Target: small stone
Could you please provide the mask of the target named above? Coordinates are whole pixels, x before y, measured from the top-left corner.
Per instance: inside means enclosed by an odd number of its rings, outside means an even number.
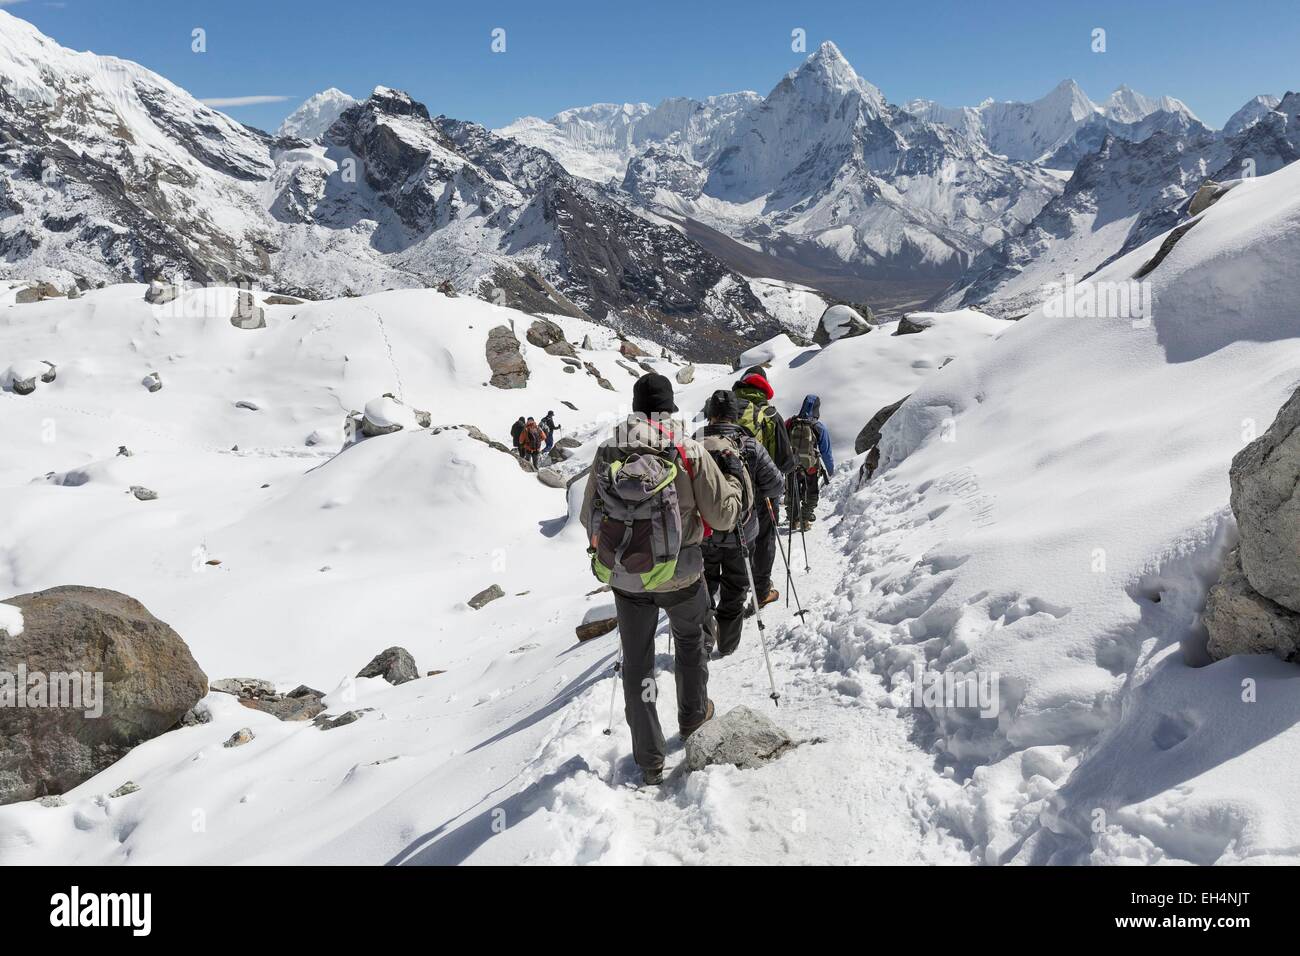
[[[492,601],[496,600],[505,596],[503,589],[498,584],[494,584],[479,592],[466,602],[472,608],[476,610],[480,609]]]
[[[136,792],[140,789],[139,785],[130,780],[128,780],[107,795],[111,798],[118,798]]]
[[[336,717],[329,717],[323,714],[316,717],[313,722],[315,726],[322,730],[332,730],[356,722],[364,712],[368,712],[372,708],[366,708],[359,710],[350,710]]]
[[[137,485],[130,486],[130,493],[134,495],[138,500],[145,501],[157,500],[158,493],[146,487]]]
[[[232,748],[241,746],[251,742],[254,738],[254,734],[250,728],[245,727],[237,731],[228,739],[223,743],[223,747],[228,748]]]
[[[158,391],[164,386],[159,373],[155,371],[151,371],[142,379],[141,384],[151,393]]]
[[[610,617],[593,620],[579,625],[574,629],[579,642],[584,642],[607,634],[616,629],[618,625],[617,617]]]

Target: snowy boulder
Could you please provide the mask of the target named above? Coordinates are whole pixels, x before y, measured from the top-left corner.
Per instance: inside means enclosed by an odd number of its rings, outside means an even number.
[[[759,713],[742,705],[734,708],[726,714],[705,723],[686,739],[685,744],[687,766],[692,771],[702,770],[709,765],[733,765],[743,769],[752,769],[777,758],[797,745],[787,732]]]
[[[823,313],[814,334],[813,340],[816,345],[824,346],[843,338],[850,338],[870,333],[873,325],[871,313],[868,309],[868,317],[864,318],[858,311],[847,305],[839,304],[827,308]]]
[[[142,379],[141,384],[151,393],[159,390],[163,387],[161,378],[159,373],[155,371],[151,371]]]
[[[178,287],[172,284],[154,280],[149,285],[145,293],[144,299],[147,303],[155,305],[165,304],[174,300],[178,297]]]
[[[1272,654],[1287,660],[1296,660],[1300,642],[1300,616],[1263,596],[1253,588],[1242,570],[1239,549],[1233,549],[1227,557],[1219,582],[1208,592],[1203,620],[1209,635],[1207,649],[1211,660],[1220,660],[1236,654]]]
[[[395,399],[385,396],[367,402],[359,426],[361,434],[366,437],[374,437],[391,433],[405,429],[414,429],[419,427],[417,419],[412,410]]]
[[[13,624],[12,615],[0,615],[0,673],[26,675],[26,685],[0,684],[0,784],[0,803],[34,799],[45,794],[66,792],[120,759],[133,747],[174,727],[207,692],[207,680],[179,635],[134,599],[115,591],[76,586],[63,586],[6,599],[3,604],[22,613],[17,634],[5,627]],[[11,707],[14,693],[25,694],[29,707]]]
[[[572,456],[573,450],[581,446],[581,442],[577,439],[569,436],[566,436],[555,442],[549,454],[551,461],[557,463],[566,460]]]
[[[884,425],[910,396],[905,396],[897,401],[880,409],[864,426],[855,439],[854,449],[856,454],[860,454],[874,448],[879,442]]]
[[[933,313],[926,313],[918,312],[906,315],[900,319],[893,334],[897,336],[920,333],[933,326],[934,322]]]
[[[1300,509],[1300,390],[1297,390],[1282,408],[1266,432],[1235,455],[1230,470],[1231,506],[1239,527],[1241,567],[1252,587],[1263,596],[1295,612],[1300,612]]]
[[[692,364],[688,364],[677,370],[675,377],[678,384],[685,385],[693,384],[695,373],[695,366]]]
[[[548,467],[540,467],[537,472],[537,477],[540,482],[548,487],[557,488],[564,488],[566,484],[566,476],[561,472],[554,468]]]
[[[238,295],[235,306],[230,319],[232,326],[246,330],[254,330],[266,328],[264,309],[256,305],[253,295],[247,291],[241,291]]]
[[[539,348],[545,349],[554,344],[565,341],[564,330],[555,322],[545,319],[537,319],[531,324],[526,333],[527,342]]]
[[[0,387],[19,395],[28,395],[35,391],[38,382],[49,384],[56,379],[56,368],[52,363],[38,360],[25,360],[11,364],[0,377]]]
[[[1189,204],[1188,211],[1189,216],[1196,216],[1215,203],[1231,188],[1208,178],[1198,189]]]
[[[800,353],[803,349],[799,346],[786,334],[780,334],[747,350],[739,356],[734,365],[736,370],[757,366],[767,366],[784,357],[791,357]]]
[[[576,636],[580,642],[590,640],[604,635],[616,629],[618,625],[615,605],[611,602],[587,609],[582,621],[575,629]]]
[[[476,610],[481,609],[489,603],[505,596],[503,589],[498,584],[494,584],[479,592],[467,601],[468,606]]]
[[[355,676],[360,677],[381,677],[391,684],[398,685],[418,678],[420,674],[413,657],[407,649],[397,646],[388,648],[377,655]]]
[[[490,381],[491,386],[504,389],[526,388],[530,372],[521,352],[519,342],[512,330],[508,326],[500,325],[489,331],[485,349],[487,362],[492,373]]]

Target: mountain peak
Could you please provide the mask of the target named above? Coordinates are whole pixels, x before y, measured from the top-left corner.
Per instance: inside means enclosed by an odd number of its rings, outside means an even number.
[[[881,110],[885,104],[884,98],[878,88],[861,78],[833,41],[828,40],[823,42],[813,54],[809,55],[798,69],[787,75],[787,80],[796,85],[813,87],[835,96],[857,93],[875,110]],[[816,94],[813,98],[820,99],[822,94]]]
[[[309,97],[292,113],[281,124],[277,132],[282,136],[291,136],[303,139],[314,140],[323,134],[345,110],[359,101],[333,86]]]

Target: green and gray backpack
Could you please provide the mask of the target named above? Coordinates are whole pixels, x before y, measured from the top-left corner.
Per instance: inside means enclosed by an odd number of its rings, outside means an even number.
[[[806,418],[797,418],[792,421],[789,431],[789,435],[792,452],[799,466],[805,471],[811,471],[815,469],[820,461],[820,454],[818,444],[818,438],[813,420]]]
[[[588,551],[594,575],[602,582],[622,591],[636,593],[654,591],[670,581],[675,575],[683,537],[682,520],[675,480],[678,473],[678,465],[654,453],[635,453],[624,459],[614,461],[596,475],[596,488],[587,525],[590,535]]]

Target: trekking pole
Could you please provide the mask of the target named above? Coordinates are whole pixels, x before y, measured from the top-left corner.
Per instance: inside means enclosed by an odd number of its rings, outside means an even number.
[[[614,720],[615,708],[618,687],[621,682],[622,654],[620,648],[620,654],[619,658],[614,665],[614,674],[615,680],[612,687],[609,722],[607,728],[603,731],[604,735],[608,736],[612,735],[612,725]]]
[[[799,527],[802,545],[805,561],[805,573],[810,572],[811,568],[809,563],[806,543],[805,526],[807,522],[803,518],[804,498],[807,488],[807,475],[803,474],[800,479],[801,489],[799,520]]]
[[[769,513],[774,525],[774,534],[776,534],[776,543],[781,554],[787,570],[787,582],[798,609],[795,613],[800,619],[800,623],[803,623],[803,618],[807,611],[802,608],[794,585],[786,552],[781,544],[779,534],[776,529],[776,516],[772,507],[770,499],[766,499]]]
[[[780,694],[777,690],[766,641],[765,626],[761,616],[761,608],[758,604],[749,547],[744,532],[743,524],[738,524],[737,529],[751,593],[755,596],[755,612],[763,655],[771,689],[770,696],[775,706],[779,707]]]

